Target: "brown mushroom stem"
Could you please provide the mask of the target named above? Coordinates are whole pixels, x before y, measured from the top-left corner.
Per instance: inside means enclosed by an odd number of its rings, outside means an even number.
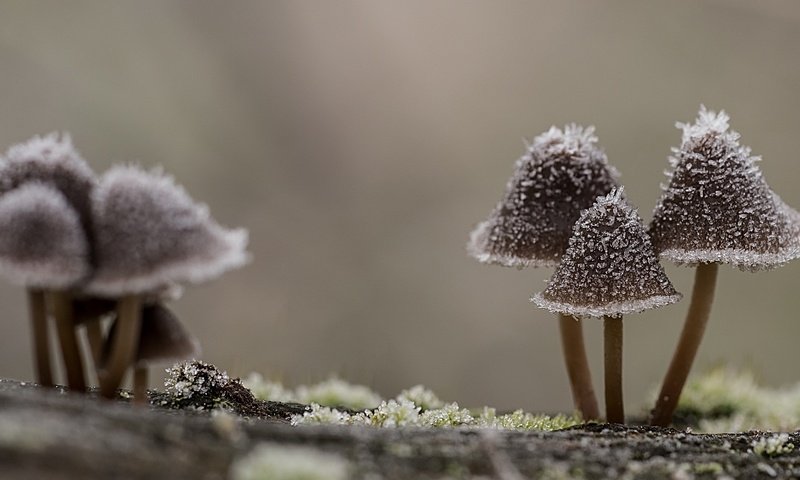
[[[51,291],[50,296],[51,305],[67,377],[68,386],[72,390],[86,392],[86,383],[84,373],[83,362],[76,333],[74,312],[71,295],[64,291]]]
[[[107,398],[114,398],[117,390],[121,385],[124,375],[128,368],[132,366],[138,345],[141,326],[141,298],[137,295],[128,295],[118,300],[117,309],[116,330],[113,338],[109,339],[111,343],[110,353],[106,365],[99,371],[101,394]]]
[[[148,401],[147,391],[148,381],[148,367],[136,365],[134,369],[133,387],[134,399],[134,403],[138,405],[145,405]]]
[[[47,313],[44,290],[29,288],[27,291],[28,296],[29,312],[32,329],[33,344],[35,355],[35,366],[37,373],[37,382],[43,386],[53,386],[53,380],[50,354],[49,335]]]
[[[718,267],[718,263],[706,263],[696,266],[695,279],[690,305],[680,338],[664,380],[654,409],[651,414],[650,424],[657,426],[666,426],[670,424],[681,393],[697,353],[707,325],[714,296]]]
[[[100,369],[102,365],[103,346],[104,342],[101,320],[100,318],[90,318],[84,322],[87,338],[96,370]]]
[[[607,422],[621,424],[625,422],[622,383],[622,356],[623,338],[622,317],[616,318],[604,316],[604,359],[606,418]]]
[[[575,407],[585,421],[592,420],[599,418],[599,411],[585,349],[582,324],[580,320],[569,315],[559,314],[559,321],[563,353],[570,383]]]

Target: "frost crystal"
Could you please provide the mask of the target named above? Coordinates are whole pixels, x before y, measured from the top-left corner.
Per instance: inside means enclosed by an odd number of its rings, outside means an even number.
[[[178,363],[166,371],[168,375],[164,384],[167,393],[180,400],[211,395],[227,386],[230,381],[227,373],[219,371],[212,365],[197,361]]]
[[[244,230],[227,230],[216,223],[211,217],[206,206],[195,202],[169,177],[155,173],[148,173],[134,167],[115,167],[105,174],[94,196],[95,229],[97,270],[88,290],[96,295],[113,296],[128,293],[147,293],[173,283],[205,281],[246,263],[249,257],[246,251],[247,235]]]
[[[750,148],[739,145],[739,134],[729,129],[729,118],[724,111],[717,113],[701,108],[695,124],[676,124],[683,131],[681,148],[674,148],[670,161],[672,171],[667,174],[669,181],[655,209],[649,229],[655,249],[662,257],[679,264],[695,265],[701,263],[728,263],[744,270],[771,269],[800,256],[800,214],[787,205],[770,189],[757,165],[758,157],[752,156]]]
[[[65,288],[81,280],[89,273],[88,243],[76,212],[67,202],[63,195],[53,188],[37,182],[30,182],[0,197],[0,228],[4,232],[0,239],[0,273],[12,282],[24,286],[48,288]]]
[[[591,206],[596,197],[606,194],[617,185],[618,172],[608,164],[606,156],[598,146],[593,126],[585,128],[574,124],[561,129],[555,127],[535,138],[525,155],[517,161],[515,172],[507,185],[504,199],[499,203],[486,221],[480,224],[471,234],[467,249],[469,254],[481,262],[509,266],[552,266],[557,264],[567,247],[572,228],[581,211]]]
[[[555,312],[581,317],[618,316],[639,312],[679,301],[681,297],[675,290],[658,261],[637,212],[622,199],[623,190],[620,186],[605,197],[598,198],[594,205],[583,212],[575,226],[567,251],[544,292],[536,295],[531,300],[540,307]]]

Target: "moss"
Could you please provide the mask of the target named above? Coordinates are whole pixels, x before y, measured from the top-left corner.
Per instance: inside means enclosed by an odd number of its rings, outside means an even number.
[[[705,463],[697,463],[693,465],[693,472],[697,475],[709,475],[715,477],[724,473],[725,471],[724,466],[717,462],[707,462]]]
[[[693,419],[697,425],[696,431],[710,433],[735,432],[751,430],[792,431],[800,429],[800,385],[784,388],[768,388],[758,385],[752,372],[735,370],[728,368],[717,368],[689,380],[680,400],[676,416],[680,418]]]
[[[789,442],[789,435],[785,433],[780,433],[782,434],[773,435],[755,440],[752,444],[752,449],[753,453],[769,458],[773,458],[790,453],[794,450],[795,446]]]
[[[303,447],[289,447],[271,443],[262,443],[257,446],[246,455],[233,463],[230,472],[230,477],[234,480],[345,480],[350,478],[350,463],[341,456],[325,453],[315,448]]]
[[[256,398],[263,401],[286,402],[293,402],[307,404],[317,404],[330,407],[341,407],[351,409],[369,409],[377,407],[383,399],[368,387],[349,383],[343,380],[333,377],[319,383],[311,385],[302,385],[293,390],[285,387],[280,383],[264,379],[259,373],[252,373],[243,380],[243,384],[252,391]]]
[[[516,430],[553,431],[568,428],[578,424],[582,423],[581,419],[575,416],[558,415],[554,416],[528,413],[521,410],[517,410],[509,414],[497,416],[496,409],[485,407],[477,420],[477,425],[481,427]]]

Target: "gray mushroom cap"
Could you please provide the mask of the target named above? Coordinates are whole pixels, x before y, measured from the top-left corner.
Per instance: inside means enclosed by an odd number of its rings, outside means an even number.
[[[199,355],[201,351],[199,342],[185,327],[175,315],[161,303],[145,306],[142,310],[141,327],[135,362],[139,367],[162,363],[172,363],[193,358]],[[113,338],[115,334],[116,324],[114,324],[109,333],[109,338]],[[108,356],[109,352],[105,350],[104,355]],[[106,348],[110,347],[107,341]]]
[[[195,202],[169,177],[159,173],[149,173],[132,166],[119,166],[111,169],[104,175],[93,196],[94,211],[96,271],[86,290],[89,294],[114,297],[129,294],[144,294],[160,290],[171,285],[209,280],[250,260],[246,250],[247,234],[245,230],[229,230],[222,227],[212,219],[206,206]]]
[[[553,266],[558,263],[567,248],[573,225],[583,210],[591,206],[597,197],[608,193],[617,185],[618,173],[608,162],[606,156],[598,146],[593,126],[585,128],[574,124],[561,129],[554,127],[535,138],[525,155],[517,161],[515,171],[507,185],[505,196],[486,221],[479,224],[471,234],[467,247],[468,253],[482,263],[521,267],[530,266]]]
[[[91,236],[91,192],[97,182],[96,176],[87,163],[74,148],[70,136],[66,134],[51,133],[45,136],[35,136],[27,141],[13,146],[5,153],[5,161],[0,162],[0,196],[30,182],[39,182],[50,186],[61,192],[69,203],[76,211],[87,236]]]
[[[739,144],[739,134],[729,129],[729,118],[724,111],[716,113],[702,106],[695,124],[677,124],[683,131],[681,147],[674,150],[670,160],[672,171],[668,173],[669,184],[663,187],[663,194],[655,208],[649,230],[655,249],[664,258],[679,264],[695,265],[701,263],[727,263],[744,270],[757,270],[774,268],[800,256],[800,214],[786,204],[770,189],[757,164],[760,158],[751,155],[751,149]]]
[[[29,182],[0,197],[0,227],[3,233],[0,237],[0,273],[13,283],[23,286],[41,288],[65,288],[85,278],[91,272],[88,257],[88,244],[77,213],[60,192],[49,186],[35,182]]]
[[[552,276],[544,292],[534,295],[531,300],[538,306],[552,312],[582,317],[620,316],[639,312],[677,302],[682,298],[671,284],[659,262],[637,212],[623,200],[621,187],[604,197],[598,198],[594,205],[583,212],[575,226],[567,251]]]

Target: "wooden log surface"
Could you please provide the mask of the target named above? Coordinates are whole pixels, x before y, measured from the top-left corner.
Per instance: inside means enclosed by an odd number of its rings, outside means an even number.
[[[524,478],[779,478],[789,478],[800,475],[800,434],[791,434],[788,442],[799,446],[796,450],[771,457],[751,451],[755,440],[772,435],[757,432],[719,435],[697,435],[670,429],[593,424],[558,432],[516,432],[487,429],[383,429],[364,427],[318,426],[290,426],[285,418],[305,408],[294,404],[271,403],[261,408],[261,418],[243,418],[233,414],[210,414],[206,411],[168,410],[155,407],[136,407],[126,402],[101,400],[93,397],[9,380],[0,380],[0,479],[80,479],[103,478],[130,479],[229,479],[231,464],[263,442],[285,446],[303,446],[339,456],[352,466],[352,479],[441,479],[452,478],[518,480]]]

